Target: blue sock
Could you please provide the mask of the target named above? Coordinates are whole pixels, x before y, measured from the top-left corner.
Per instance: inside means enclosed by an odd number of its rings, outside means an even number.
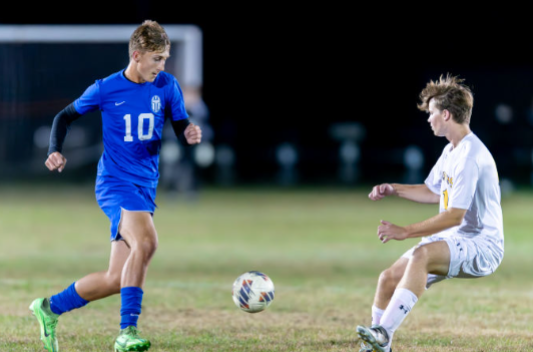
[[[80,308],[84,306],[90,302],[79,296],[75,289],[75,282],[63,291],[55,295],[51,296],[50,301],[50,308],[53,313],[60,315],[74,309]]]
[[[120,326],[122,330],[129,326],[133,326],[137,327],[138,318],[141,313],[141,304],[143,296],[143,290],[138,287],[125,287],[121,289],[121,321]]]

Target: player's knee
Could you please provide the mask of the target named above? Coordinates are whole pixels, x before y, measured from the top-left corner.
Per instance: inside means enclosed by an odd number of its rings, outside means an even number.
[[[146,259],[150,259],[153,256],[157,249],[158,245],[158,241],[156,236],[151,236],[145,238],[139,242],[138,247],[137,249],[141,251]]]
[[[426,263],[428,262],[429,252],[428,248],[425,247],[427,246],[420,246],[414,250],[412,256],[409,260],[413,263],[421,264]]]
[[[130,233],[123,237],[128,238],[128,243],[130,247],[133,252],[140,252],[146,258],[150,258],[155,252],[158,246],[157,233],[152,229],[147,229],[144,231],[138,231],[134,233]]]
[[[121,272],[114,273],[110,272],[108,272],[106,276],[106,283],[108,288],[111,293],[119,293],[121,288]]]
[[[394,268],[388,268],[381,273],[379,277],[380,282],[381,286],[384,286],[393,288],[397,286],[402,277],[402,273],[399,273],[397,269],[396,271]]]

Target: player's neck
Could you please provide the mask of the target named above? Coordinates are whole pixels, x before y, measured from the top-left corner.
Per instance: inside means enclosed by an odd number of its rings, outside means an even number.
[[[450,143],[452,143],[454,149],[456,148],[459,143],[463,140],[463,138],[471,132],[470,126],[466,124],[463,124],[459,125],[455,128],[446,136]]]
[[[133,64],[130,61],[130,63],[124,72],[125,78],[132,82],[140,84],[145,82],[139,74]]]

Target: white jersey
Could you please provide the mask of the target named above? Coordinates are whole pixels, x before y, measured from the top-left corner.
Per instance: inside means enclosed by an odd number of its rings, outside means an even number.
[[[497,170],[493,157],[487,148],[475,134],[469,133],[459,143],[455,149],[450,142],[444,149],[442,154],[425,181],[425,183],[432,192],[440,195],[440,213],[450,208],[467,209],[465,216],[460,225],[443,231],[437,235],[443,236],[456,235],[471,238],[478,238],[489,244],[492,249],[499,253],[498,257],[503,257],[504,238],[501,202],[501,195]]]

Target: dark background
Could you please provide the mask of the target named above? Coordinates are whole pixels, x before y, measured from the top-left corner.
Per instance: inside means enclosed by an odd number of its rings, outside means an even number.
[[[423,172],[427,174],[447,141],[433,136],[424,113],[417,110],[418,94],[428,81],[448,72],[466,79],[465,83],[472,87],[475,99],[471,128],[487,145],[495,157],[501,177],[526,186],[531,183],[532,139],[529,115],[533,94],[533,63],[530,21],[527,9],[508,5],[467,7],[451,3],[430,7],[372,4],[298,6],[277,4],[221,6],[217,5],[134,1],[127,4],[80,3],[78,8],[65,7],[62,11],[34,8],[33,15],[21,11],[1,12],[0,24],[139,24],[147,18],[163,24],[196,24],[203,31],[204,75],[204,99],[210,110],[210,120],[215,130],[215,143],[229,143],[236,149],[237,167],[241,182],[272,182],[278,166],[275,160],[275,149],[280,143],[291,142],[298,146],[300,153],[298,167],[301,183],[336,183],[339,143],[329,135],[330,126],[339,122],[358,122],[367,133],[359,144],[358,183],[400,181],[404,172],[403,150],[410,145],[420,146],[425,158]],[[514,110],[512,122],[503,124],[494,119],[497,104],[506,104]]]

